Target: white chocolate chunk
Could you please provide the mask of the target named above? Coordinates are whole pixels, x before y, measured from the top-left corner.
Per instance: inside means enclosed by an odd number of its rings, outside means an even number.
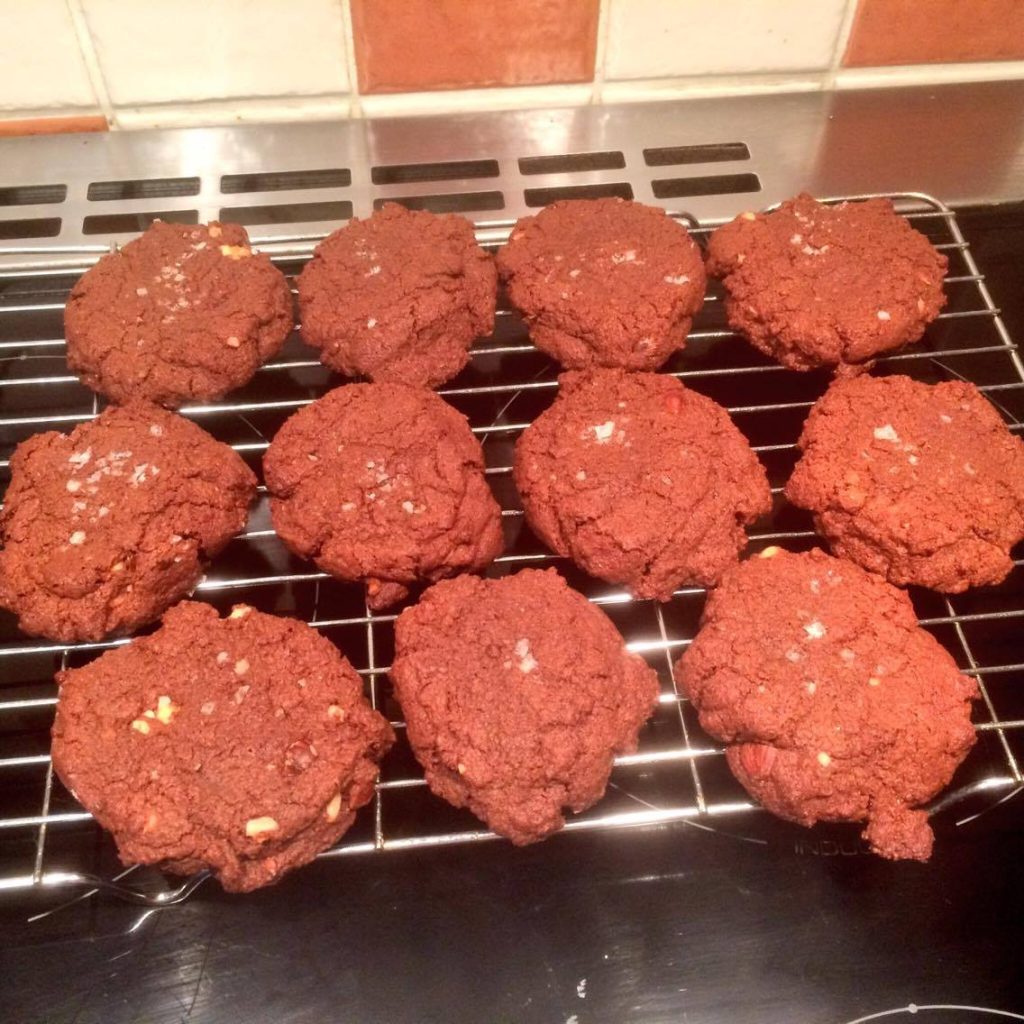
[[[519,659],[518,666],[521,672],[527,674],[533,671],[538,667],[538,663],[532,654],[529,641],[526,637],[517,640],[513,648],[516,658]]]
[[[179,709],[178,705],[174,705],[170,697],[165,695],[158,696],[155,718],[165,725],[170,724],[173,717]]]

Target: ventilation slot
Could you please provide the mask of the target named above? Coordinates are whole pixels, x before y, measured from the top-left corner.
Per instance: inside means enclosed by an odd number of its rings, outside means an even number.
[[[643,149],[644,162],[649,166],[660,166],[698,164],[750,159],[750,151],[745,143],[726,143],[720,144],[652,148]]]
[[[483,160],[379,166],[372,167],[371,179],[374,184],[380,185],[403,184],[432,181],[455,180],[470,178],[490,178],[499,176],[499,167],[497,161],[492,159]]]
[[[520,172],[525,175],[552,174],[619,169],[626,167],[623,153],[616,151],[529,157],[519,158],[518,163]]]
[[[197,195],[200,189],[200,179],[196,177],[184,177],[142,180],[131,180],[96,182],[89,184],[87,198],[93,201],[109,201],[190,196]]]
[[[652,181],[652,189],[655,196],[660,199],[756,192],[761,190],[759,178],[752,172],[742,174],[706,176],[668,179],[660,179]]]
[[[338,168],[314,170],[223,175],[220,182],[221,193],[227,194],[346,187],[351,185],[351,173],[349,169]]]
[[[0,240],[53,237],[59,235],[61,228],[61,218],[38,218],[34,219],[0,220]]]
[[[589,199],[611,197],[626,199],[633,199],[633,191],[629,182],[598,184],[525,189],[523,194],[527,207],[542,207],[561,199]]]
[[[352,203],[348,200],[300,203],[221,208],[220,213],[220,220],[247,225],[268,225],[304,222],[344,220],[350,219],[353,211]]]
[[[64,202],[67,194],[67,185],[39,185],[37,186],[20,186],[0,188],[0,206],[9,206],[55,204]]]
[[[85,235],[127,233],[142,233],[156,220],[186,224],[198,224],[198,214],[196,210],[172,210],[170,211],[143,212],[120,214],[91,215],[84,218],[82,230]]]
[[[412,210],[425,210],[437,213],[441,213],[502,210],[505,206],[503,193],[499,191],[484,191],[472,193],[457,193],[381,198],[374,200],[374,209],[379,211],[386,203],[393,202]]]

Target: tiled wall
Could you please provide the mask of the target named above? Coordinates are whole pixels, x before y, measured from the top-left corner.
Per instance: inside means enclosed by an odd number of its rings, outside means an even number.
[[[821,89],[914,82],[1024,77],[1024,0],[0,0],[0,133],[248,122],[568,104],[781,89]]]

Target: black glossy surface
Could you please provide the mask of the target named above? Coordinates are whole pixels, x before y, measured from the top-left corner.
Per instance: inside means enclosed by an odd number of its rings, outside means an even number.
[[[928,1010],[935,1003],[1024,1011],[1024,796],[993,808],[990,798],[942,818],[931,864],[891,864],[861,853],[855,829],[801,830],[756,813],[711,822],[716,832],[692,824],[630,832],[566,835],[522,851],[494,842],[443,850],[327,859],[290,877],[273,889],[243,897],[226,896],[211,882],[180,907],[150,914],[103,897],[92,899],[29,925],[26,916],[60,901],[52,892],[25,902],[0,895],[0,1020],[65,1024],[204,1021],[309,1024],[332,1022],[575,1024],[762,1024],[839,1023],[913,1004],[922,1009],[877,1018],[930,1024],[970,1024],[997,1019],[978,1010]],[[959,220],[1014,337],[1024,338],[1024,210],[964,211]],[[974,628],[971,639],[986,651],[985,665],[1024,660],[1018,633]],[[1024,717],[1023,678],[1011,674],[992,688],[1003,717]],[[25,854],[6,836],[0,847],[0,867]],[[114,873],[107,846],[96,846],[94,869]],[[49,859],[59,862],[64,840],[55,836],[47,847]],[[985,813],[959,828],[954,820],[975,809]],[[25,795],[25,814],[38,810],[35,790]],[[804,386],[788,374],[780,387]]]
[[[4,992],[8,1019],[105,1024],[190,1021],[273,1022],[378,1021],[414,1024],[580,1021],[612,1024],[838,1022],[909,1003],[1020,1007],[1024,996],[1020,973],[1020,869],[1024,840],[1019,828],[995,811],[985,839],[944,837],[930,866],[887,864],[869,856],[815,855],[811,836],[797,836],[802,854],[782,837],[767,848],[683,827],[647,834],[564,837],[522,852],[499,846],[318,864],[264,893],[228,898],[211,884],[181,908],[158,913],[125,935],[142,914],[102,901],[44,925],[35,941],[22,929],[20,950],[5,957]],[[80,938],[55,942],[46,935],[71,925]]]

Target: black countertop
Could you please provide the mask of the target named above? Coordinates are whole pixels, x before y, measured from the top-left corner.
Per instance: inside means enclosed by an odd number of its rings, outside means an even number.
[[[943,822],[931,864],[888,863],[862,853],[854,830],[802,830],[757,813],[737,819],[637,831],[568,835],[520,851],[497,841],[450,849],[322,860],[267,891],[234,897],[207,883],[184,905],[155,913],[97,897],[29,925],[27,916],[60,901],[53,892],[22,902],[0,897],[0,1020],[54,1024],[203,1021],[290,1024],[337,1022],[565,1024],[747,1024],[838,1024],[863,1018],[954,1023],[997,1020],[987,1007],[1024,1021],[1024,796],[986,809],[977,826]],[[1013,336],[1024,339],[1024,206],[963,210],[959,219]]]

